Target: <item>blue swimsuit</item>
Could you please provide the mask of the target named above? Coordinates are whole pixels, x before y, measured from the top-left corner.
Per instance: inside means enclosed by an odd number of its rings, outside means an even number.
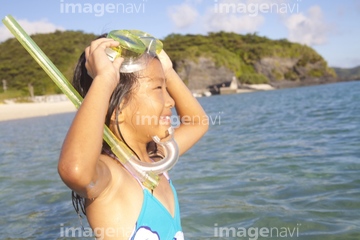
[[[143,202],[140,214],[139,215],[132,236],[128,239],[133,240],[184,240],[184,237],[181,226],[179,205],[176,191],[166,172],[164,175],[168,180],[172,190],[174,198],[175,208],[174,217],[170,214],[168,210],[162,205],[160,201],[151,194],[148,189],[144,187],[140,180],[135,176],[134,177],[139,183],[143,190]],[[117,159],[115,155],[110,152],[105,151],[105,153],[114,158]]]
[[[152,240],[183,240],[184,237],[181,226],[179,206],[176,191],[171,181],[166,174],[164,174],[169,182],[174,195],[175,207],[174,217],[170,214],[168,210],[162,205],[160,201],[153,196],[141,183],[136,177],[136,179],[140,184],[143,189],[144,198],[143,201],[142,208],[136,223],[135,229],[132,235],[131,240],[143,240],[147,239]]]

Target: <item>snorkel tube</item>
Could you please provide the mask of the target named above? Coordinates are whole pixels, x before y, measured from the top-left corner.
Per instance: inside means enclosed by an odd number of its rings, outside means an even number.
[[[169,129],[170,139],[162,143],[158,137],[153,137],[155,142],[163,146],[166,154],[165,158],[155,163],[149,163],[141,162],[129,148],[114,135],[106,125],[104,125],[104,129],[103,138],[111,148],[112,152],[116,155],[118,159],[128,171],[138,177],[147,188],[155,189],[159,182],[159,177],[158,175],[171,169],[177,162],[179,155],[178,147],[173,137],[173,128]],[[84,99],[80,95],[68,81],[65,77],[31,38],[10,14],[2,20],[5,25],[29,53],[43,69],[54,82],[78,109]],[[139,35],[143,36],[142,32],[139,31]]]

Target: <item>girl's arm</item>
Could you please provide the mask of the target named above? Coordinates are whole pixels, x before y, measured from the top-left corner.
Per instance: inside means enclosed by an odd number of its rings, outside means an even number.
[[[179,146],[180,154],[182,154],[192,147],[203,135],[207,132],[209,123],[208,117],[198,101],[194,98],[192,94],[186,86],[172,67],[172,63],[167,54],[163,50],[159,55],[159,57],[161,62],[165,73],[167,89],[169,93],[175,102],[175,106],[178,116],[180,119],[180,125],[175,131],[175,139]]]
[[[111,178],[109,169],[103,162],[99,160],[102,146],[104,123],[110,97],[120,77],[119,71],[122,60],[120,58],[111,63],[107,57],[105,51],[107,47],[117,46],[118,42],[108,39],[103,38],[93,41],[85,51],[86,55],[86,67],[90,76],[94,76],[93,82],[72,123],[63,144],[58,165],[59,174],[66,185],[83,197],[92,198],[96,197],[105,189]]]

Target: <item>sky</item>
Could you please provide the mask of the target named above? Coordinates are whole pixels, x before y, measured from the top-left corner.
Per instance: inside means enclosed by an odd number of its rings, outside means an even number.
[[[224,31],[242,34],[252,33],[272,39],[287,39],[292,42],[296,42],[310,46],[316,50],[327,62],[330,67],[352,68],[360,65],[360,0],[337,0],[333,1],[325,0],[172,0],[0,0],[0,15],[1,19],[8,15],[12,15],[25,30],[29,34],[54,32],[56,30],[77,30],[98,35],[114,30],[123,29],[136,29],[145,31],[156,37],[161,39],[172,33],[183,34],[200,34],[205,35],[210,32]],[[13,36],[9,30],[1,22],[0,27],[0,43]]]

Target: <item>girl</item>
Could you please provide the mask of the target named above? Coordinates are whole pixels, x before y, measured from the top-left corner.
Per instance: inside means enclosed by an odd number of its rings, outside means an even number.
[[[147,188],[134,176],[123,167],[102,140],[104,122],[118,138],[126,144],[138,157],[141,161],[152,162],[162,157],[161,151],[156,146],[151,137],[156,136],[167,138],[167,130],[171,125],[171,110],[174,106],[181,121],[180,126],[176,128],[174,136],[179,148],[180,155],[187,151],[204,135],[208,128],[208,120],[206,114],[200,105],[187,88],[172,67],[172,62],[164,51],[147,61],[145,69],[128,73],[121,73],[121,66],[124,59],[120,58],[110,61],[106,53],[106,49],[119,46],[119,42],[103,37],[93,41],[81,56],[74,75],[74,85],[84,98],[84,100],[75,117],[64,141],[58,165],[59,174],[66,185],[73,190],[73,201],[78,210],[80,204],[87,217],[89,223],[98,239],[183,239],[177,198],[175,190],[166,172],[161,174],[159,184],[153,191]],[[159,121],[139,121],[139,119],[149,119],[149,116],[154,117]]]

